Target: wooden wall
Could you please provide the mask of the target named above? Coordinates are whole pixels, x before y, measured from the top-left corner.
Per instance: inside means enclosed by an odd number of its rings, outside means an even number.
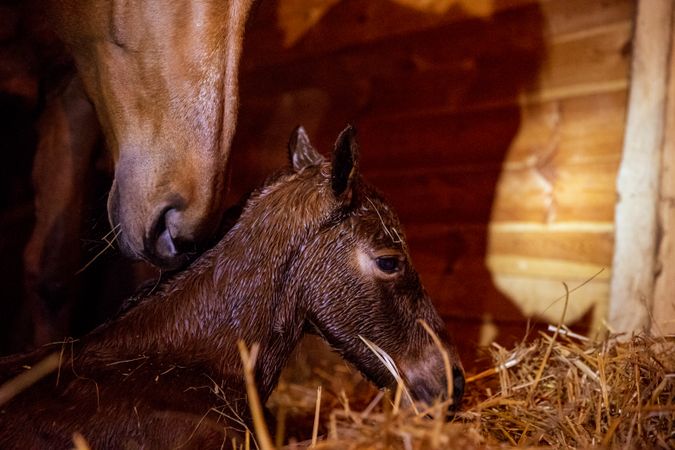
[[[569,317],[588,326],[590,305],[606,306],[612,254],[616,172],[620,159],[625,116],[634,4],[633,0],[510,0],[488,1],[344,0],[327,2],[307,0],[264,1],[257,7],[248,30],[242,71],[241,112],[230,172],[234,198],[285,162],[285,146],[290,130],[297,124],[305,125],[318,148],[327,154],[338,132],[350,121],[359,128],[364,175],[392,200],[405,226],[415,265],[442,314],[468,355],[480,341],[485,342],[496,333],[505,344],[524,335],[524,312],[541,314],[563,291],[562,280],[573,287],[605,268],[589,285],[575,293]],[[548,309],[547,320],[557,320],[560,310]]]
[[[519,303],[526,313],[536,313],[550,321],[558,322],[566,302],[552,300],[564,294],[563,281],[571,287],[585,285],[570,296],[566,320],[573,323],[595,306],[594,327],[600,327],[606,315],[613,249],[616,194],[615,179],[620,160],[625,123],[631,40],[635,5],[629,2],[587,2],[583,5],[561,2],[577,10],[548,10],[569,26],[581,18],[596,17],[597,23],[587,23],[558,32],[549,29],[544,61],[536,89],[525,93],[521,102],[522,125],[508,152],[498,186],[492,217],[488,261],[497,285]]]
[[[573,287],[605,269],[598,277],[573,294],[569,318],[586,330],[591,322],[590,306],[600,305],[596,319],[605,316],[613,249],[615,185],[624,129],[635,0],[260,0],[247,29],[241,81],[241,110],[233,155],[229,169],[232,202],[286,162],[286,139],[294,126],[304,124],[318,148],[328,154],[339,131],[350,121],[358,127],[362,149],[362,166],[366,177],[386,194],[401,215],[416,267],[452,332],[457,336],[465,361],[473,361],[475,347],[495,337],[506,345],[525,334],[527,312],[557,321],[562,303],[548,307],[563,292],[562,281]],[[26,150],[4,152],[16,159],[1,166],[0,263],[8,287],[6,298],[17,298],[21,248],[30,228],[30,148],[34,143],[34,121],[38,115],[39,55],[30,53],[30,36],[24,36],[15,3],[0,8],[0,121],[7,148]],[[17,304],[4,317],[16,318]],[[0,317],[0,329],[10,324]]]

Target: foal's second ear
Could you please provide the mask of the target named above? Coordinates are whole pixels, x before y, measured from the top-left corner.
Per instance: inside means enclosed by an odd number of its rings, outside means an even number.
[[[323,156],[316,151],[311,144],[306,132],[302,126],[298,126],[292,133],[288,144],[289,158],[294,170],[299,171],[305,167],[318,165],[325,161],[324,160]]]
[[[341,132],[336,142],[333,157],[331,182],[333,193],[337,198],[346,202],[350,202],[353,195],[354,181],[357,177],[358,171],[358,145],[356,141],[356,130],[350,125]]]

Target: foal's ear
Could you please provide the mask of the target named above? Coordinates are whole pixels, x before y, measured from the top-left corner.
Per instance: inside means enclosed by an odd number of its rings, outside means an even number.
[[[323,156],[316,151],[311,144],[306,132],[302,126],[298,126],[294,130],[291,135],[288,145],[289,159],[295,171],[299,171],[305,167],[318,165],[325,161],[324,160]]]
[[[356,141],[356,130],[349,124],[340,134],[336,142],[333,155],[331,182],[332,189],[336,198],[345,202],[350,202],[353,196],[354,183],[358,173],[358,145]]]

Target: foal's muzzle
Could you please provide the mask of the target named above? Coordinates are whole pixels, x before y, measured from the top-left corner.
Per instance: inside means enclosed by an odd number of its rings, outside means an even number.
[[[448,349],[450,360],[450,367],[446,368],[445,361],[436,345],[429,345],[416,360],[403,362],[400,367],[413,399],[431,405],[438,401],[445,401],[452,398],[452,403],[449,408],[452,412],[458,409],[464,393],[465,383],[465,378],[463,369],[455,354]],[[451,379],[447,380],[448,374]]]

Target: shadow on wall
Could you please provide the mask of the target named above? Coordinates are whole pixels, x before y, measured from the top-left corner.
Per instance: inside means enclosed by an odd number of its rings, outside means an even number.
[[[364,175],[387,196],[398,211],[406,229],[413,260],[427,288],[459,344],[465,361],[473,361],[485,318],[490,315],[499,332],[499,341],[506,345],[523,336],[527,321],[495,287],[485,264],[487,233],[496,188],[503,161],[522,121],[518,97],[523,90],[534,88],[545,49],[542,12],[536,2],[518,7],[478,1],[489,8],[467,9],[464,1],[438,2],[436,12],[423,9],[429,2],[378,0],[371,1],[343,0],[317,10],[301,10],[302,2],[267,2],[256,10],[248,29],[241,80],[241,110],[230,169],[233,199],[259,182],[272,170],[285,164],[285,147],[291,128],[302,123],[321,152],[331,151],[334,137],[348,121],[354,123],[359,131]],[[297,19],[288,3],[297,5]]]

